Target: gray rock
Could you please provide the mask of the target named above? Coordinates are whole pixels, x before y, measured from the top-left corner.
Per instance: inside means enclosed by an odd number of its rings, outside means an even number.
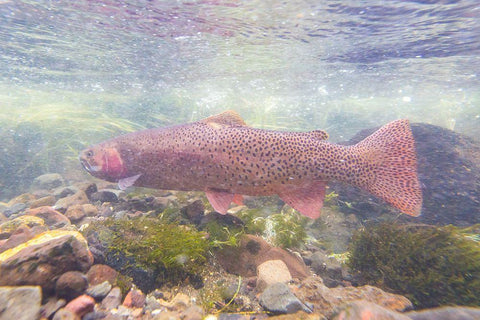
[[[118,202],[118,197],[116,193],[110,190],[98,190],[100,191],[91,194],[90,197],[90,201],[95,202],[99,201],[102,202],[111,202],[113,203]]]
[[[323,280],[324,284],[328,287],[335,287],[339,285],[343,279],[342,264],[334,258],[329,258],[325,253],[321,251],[316,251],[311,257],[311,267],[317,275],[319,275]]]
[[[4,210],[3,213],[7,218],[11,216],[19,213],[27,209],[27,204],[23,203],[16,203]]]
[[[47,190],[56,188],[64,185],[64,180],[62,176],[60,174],[56,173],[48,173],[50,174],[45,174],[35,178],[32,184],[32,189],[35,190],[47,189]]]
[[[279,314],[290,314],[302,310],[308,313],[313,312],[304,304],[292,293],[287,285],[283,283],[276,283],[267,287],[261,295],[259,300],[261,306],[268,311]]]
[[[121,291],[119,287],[114,287],[102,301],[101,304],[101,308],[106,310],[110,310],[118,307],[121,303],[122,295]]]
[[[476,320],[480,319],[480,308],[464,307],[459,306],[457,307],[443,307],[405,313],[405,315],[414,320]]]
[[[66,305],[66,301],[64,299],[50,298],[41,308],[41,313],[42,317],[50,319],[58,310]]]
[[[112,285],[107,281],[102,282],[102,283],[89,287],[86,292],[89,296],[91,296],[97,300],[101,300],[105,298],[108,294],[112,288]]]
[[[80,320],[80,316],[79,318],[76,314],[69,310],[62,308],[56,312],[53,318],[53,320]]]
[[[18,287],[0,287],[0,319],[29,320],[35,320],[40,318],[41,298],[41,289],[37,286],[20,286]]]
[[[59,187],[55,189],[54,188],[53,194],[56,198],[57,199],[63,198],[74,194],[78,192],[79,190],[77,187],[73,186],[68,186],[66,187]]]

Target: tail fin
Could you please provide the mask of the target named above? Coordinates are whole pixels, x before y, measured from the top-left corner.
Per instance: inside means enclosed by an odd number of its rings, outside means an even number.
[[[354,146],[357,150],[367,162],[367,165],[373,172],[374,179],[368,179],[365,184],[360,186],[389,203],[403,212],[412,216],[420,216],[422,205],[422,193],[417,174],[417,161],[416,156],[415,143],[408,120],[397,120],[387,124]]]

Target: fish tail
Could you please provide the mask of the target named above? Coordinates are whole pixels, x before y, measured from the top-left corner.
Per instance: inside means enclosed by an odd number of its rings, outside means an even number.
[[[422,193],[417,173],[417,161],[415,143],[408,120],[403,120],[394,121],[385,125],[353,147],[363,160],[365,164],[363,174],[367,173],[370,179],[362,179],[358,185],[375,195],[383,199],[388,203],[405,213],[412,216],[418,216],[421,214],[422,202]]]

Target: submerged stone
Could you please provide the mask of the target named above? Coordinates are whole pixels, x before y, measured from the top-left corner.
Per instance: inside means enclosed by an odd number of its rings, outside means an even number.
[[[50,190],[64,185],[64,180],[62,176],[60,174],[56,173],[49,173],[41,175],[36,178],[35,178],[32,184],[32,189],[36,190],[45,189]]]
[[[261,306],[270,312],[283,314],[288,313],[295,313],[299,311],[311,312],[311,310],[305,305],[292,293],[287,285],[283,283],[278,282],[268,286],[265,290],[261,295],[259,301]]]
[[[72,270],[87,271],[93,262],[93,258],[88,248],[87,242],[80,233],[75,231],[55,230],[45,232],[36,236],[32,239],[0,254],[0,285],[18,285],[25,284],[42,286],[42,288],[49,291],[53,289],[54,285],[52,279],[68,271]]]
[[[0,287],[0,319],[25,320],[35,320],[40,318],[40,313],[42,294],[39,286],[19,286],[17,287]]]

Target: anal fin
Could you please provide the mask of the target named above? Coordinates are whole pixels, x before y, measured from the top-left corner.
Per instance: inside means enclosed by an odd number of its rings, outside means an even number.
[[[315,219],[320,216],[320,211],[323,206],[323,202],[325,197],[325,191],[327,182],[323,181],[315,181],[308,184],[300,186],[292,185],[284,185],[276,192],[283,201],[302,214],[310,218]]]
[[[226,191],[207,188],[205,191],[208,200],[214,209],[216,211],[221,214],[226,214],[230,204],[233,200],[235,195]]]

